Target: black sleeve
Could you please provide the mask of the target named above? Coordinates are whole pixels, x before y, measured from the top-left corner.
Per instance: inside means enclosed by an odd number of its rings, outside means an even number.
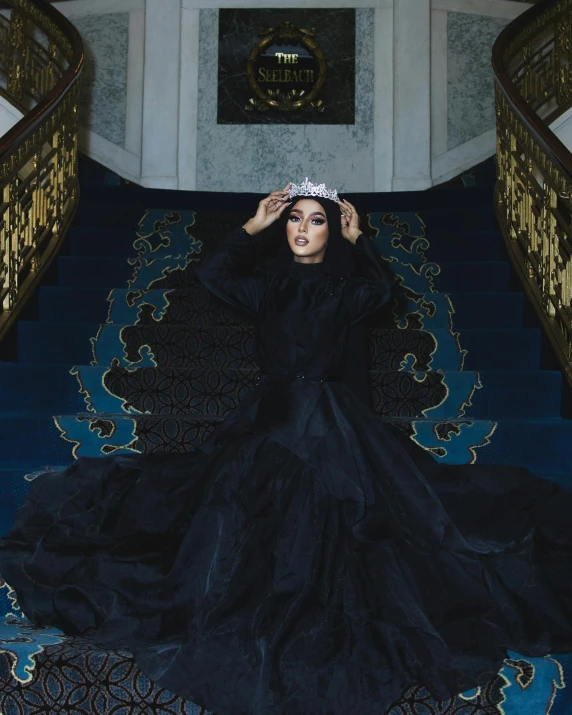
[[[362,233],[357,239],[354,245],[354,259],[359,273],[359,277],[352,279],[350,285],[351,315],[351,324],[354,324],[364,316],[375,311],[390,300],[396,279],[387,261],[382,258],[375,249],[371,240]]]
[[[254,268],[256,253],[256,243],[253,238],[241,225],[230,232],[225,238],[214,254],[204,260],[197,270],[196,274],[199,280],[214,294],[229,304],[252,313],[257,313],[266,289],[268,279],[266,274]]]

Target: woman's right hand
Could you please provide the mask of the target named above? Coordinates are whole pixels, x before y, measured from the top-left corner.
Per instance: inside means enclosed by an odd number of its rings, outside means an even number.
[[[264,199],[260,201],[256,214],[243,226],[248,233],[252,235],[265,229],[273,223],[282,214],[285,209],[291,202],[289,198],[288,191],[291,181],[282,190],[278,190],[271,193]]]

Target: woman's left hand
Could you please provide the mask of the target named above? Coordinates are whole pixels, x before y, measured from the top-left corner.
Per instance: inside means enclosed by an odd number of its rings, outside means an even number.
[[[342,212],[341,221],[341,232],[343,237],[353,243],[355,243],[358,237],[362,232],[359,228],[360,217],[354,206],[347,200],[343,199],[338,201],[338,204]]]

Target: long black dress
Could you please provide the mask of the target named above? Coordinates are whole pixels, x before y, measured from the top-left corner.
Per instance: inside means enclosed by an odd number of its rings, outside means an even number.
[[[393,433],[340,379],[349,327],[389,298],[386,269],[365,237],[360,235],[353,250],[366,276],[358,279],[337,279],[318,265],[293,264],[288,275],[280,276],[268,269],[245,273],[243,257],[252,250],[253,240],[239,227],[200,271],[200,279],[220,297],[255,314],[258,360],[262,375],[258,385],[200,448],[187,454],[122,455],[79,459],[65,471],[36,478],[9,534],[0,543],[0,574],[15,588],[24,613],[37,624],[51,624],[70,634],[83,634],[103,647],[131,650],[143,671],[160,685],[222,715],[382,715],[409,684],[422,683],[440,700],[493,678],[509,649],[531,656],[572,650],[572,497],[554,483],[532,477],[525,468],[443,466],[410,441]]]

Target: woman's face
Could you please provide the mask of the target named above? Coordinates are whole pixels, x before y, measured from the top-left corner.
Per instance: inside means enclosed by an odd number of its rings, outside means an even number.
[[[296,262],[307,263],[317,263],[323,261],[329,232],[327,218],[324,210],[320,203],[312,199],[301,199],[290,209],[286,229],[288,242]]]

